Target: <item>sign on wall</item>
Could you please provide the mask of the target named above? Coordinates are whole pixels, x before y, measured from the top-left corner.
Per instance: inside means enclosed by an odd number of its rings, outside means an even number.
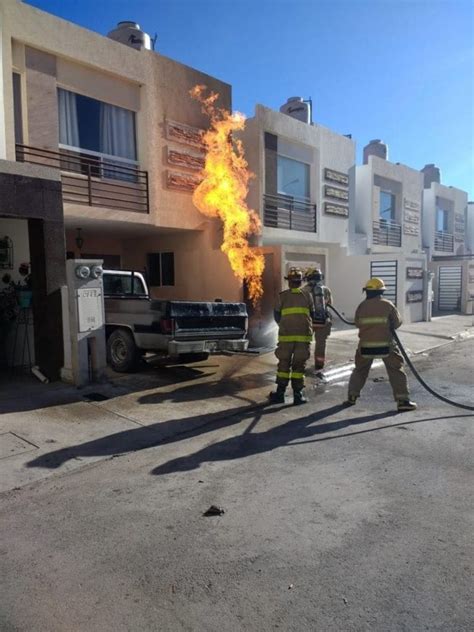
[[[76,290],[78,313],[78,318],[79,332],[86,332],[98,329],[103,326],[102,305],[102,291],[98,288],[84,288]]]
[[[204,149],[203,140],[204,130],[173,121],[166,121],[166,135],[168,139],[184,144]]]
[[[344,186],[348,186],[349,182],[349,178],[347,174],[328,168],[324,168],[324,174],[325,180],[337,183]]]
[[[415,211],[419,212],[421,208],[421,206],[419,202],[413,201],[406,198],[404,198],[404,208],[413,211]]]
[[[418,267],[407,267],[406,270],[406,278],[409,279],[422,279],[423,277],[423,269]]]
[[[194,190],[200,182],[200,178],[194,175],[190,174],[175,172],[168,170],[167,175],[167,184],[168,188],[179,190],[187,192],[193,192]]]
[[[419,234],[419,226],[417,225],[412,224],[404,223],[403,228],[403,233],[406,235],[418,236]]]
[[[334,198],[334,199],[348,201],[349,197],[348,191],[327,185],[325,185],[324,189],[324,193],[325,197]]]
[[[409,303],[413,303],[422,302],[423,298],[423,292],[421,291],[408,291],[406,294],[406,302]]]
[[[204,158],[201,156],[197,156],[184,151],[179,151],[168,147],[167,152],[167,157],[168,163],[178,167],[183,167],[194,170],[201,170],[204,168],[205,162]]]
[[[419,214],[415,212],[411,211],[405,210],[404,214],[404,218],[406,222],[412,223],[414,224],[418,224],[420,220]]]
[[[324,210],[326,214],[330,214],[335,215],[342,217],[348,217],[349,212],[348,207],[325,201],[324,206]]]

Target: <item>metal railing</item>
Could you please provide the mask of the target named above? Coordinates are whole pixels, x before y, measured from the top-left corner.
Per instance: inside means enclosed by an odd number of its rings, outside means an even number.
[[[384,220],[382,219],[377,221],[373,221],[373,244],[380,245],[384,245],[397,247],[401,247],[401,225],[391,220]]]
[[[63,149],[56,151],[16,144],[16,161],[32,163],[59,169],[61,173],[63,201],[73,203],[141,213],[149,213],[149,198],[148,173],[121,161],[104,159],[102,157]]]
[[[443,231],[435,231],[435,239],[434,250],[438,251],[447,252],[454,252],[454,235]]]
[[[317,220],[316,205],[303,200],[282,194],[276,195],[265,194],[263,198],[264,218],[264,226],[275,228],[308,232],[317,232]]]

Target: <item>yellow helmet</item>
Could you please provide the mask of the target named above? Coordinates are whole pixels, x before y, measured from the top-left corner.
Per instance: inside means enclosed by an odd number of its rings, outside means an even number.
[[[306,269],[304,277],[306,281],[316,277],[317,275],[321,279],[323,278],[323,274],[320,268],[311,267]]]
[[[365,290],[380,291],[386,290],[386,287],[384,281],[379,278],[375,277],[368,280],[363,289]]]
[[[291,267],[288,271],[287,276],[284,278],[287,280],[295,280],[302,281],[303,279],[303,273],[301,269],[297,267]]]

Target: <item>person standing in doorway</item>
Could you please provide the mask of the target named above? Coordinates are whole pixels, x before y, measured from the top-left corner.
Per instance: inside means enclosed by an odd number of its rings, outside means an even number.
[[[275,352],[278,362],[276,382],[277,390],[270,394],[270,403],[284,403],[286,388],[291,380],[295,405],[303,404],[307,401],[303,393],[304,386],[306,362],[310,356],[310,346],[312,338],[312,324],[314,317],[314,304],[311,294],[302,290],[303,274],[299,268],[291,267],[286,278],[290,288],[280,293],[274,311],[275,319],[279,326],[278,346]]]
[[[315,316],[313,322],[313,329],[315,342],[314,361],[315,369],[318,373],[324,368],[326,360],[326,351],[327,339],[331,333],[332,321],[327,306],[332,304],[332,294],[330,289],[323,284],[324,276],[321,270],[317,268],[308,268],[305,274],[306,285],[303,289],[312,295],[315,307]]]
[[[416,403],[410,401],[407,377],[403,367],[404,360],[393,338],[392,332],[400,327],[402,323],[400,315],[395,305],[382,297],[386,287],[383,280],[379,278],[371,278],[363,289],[366,293],[366,299],[358,306],[355,316],[355,323],[359,330],[359,343],[355,358],[355,367],[350,377],[346,405],[354,406],[367,379],[374,358],[382,358],[386,368],[398,411],[410,411],[417,408]]]

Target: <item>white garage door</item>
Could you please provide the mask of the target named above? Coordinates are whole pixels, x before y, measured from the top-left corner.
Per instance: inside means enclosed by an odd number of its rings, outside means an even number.
[[[462,274],[462,266],[440,266],[439,271],[438,305],[438,309],[441,311],[461,311]]]

